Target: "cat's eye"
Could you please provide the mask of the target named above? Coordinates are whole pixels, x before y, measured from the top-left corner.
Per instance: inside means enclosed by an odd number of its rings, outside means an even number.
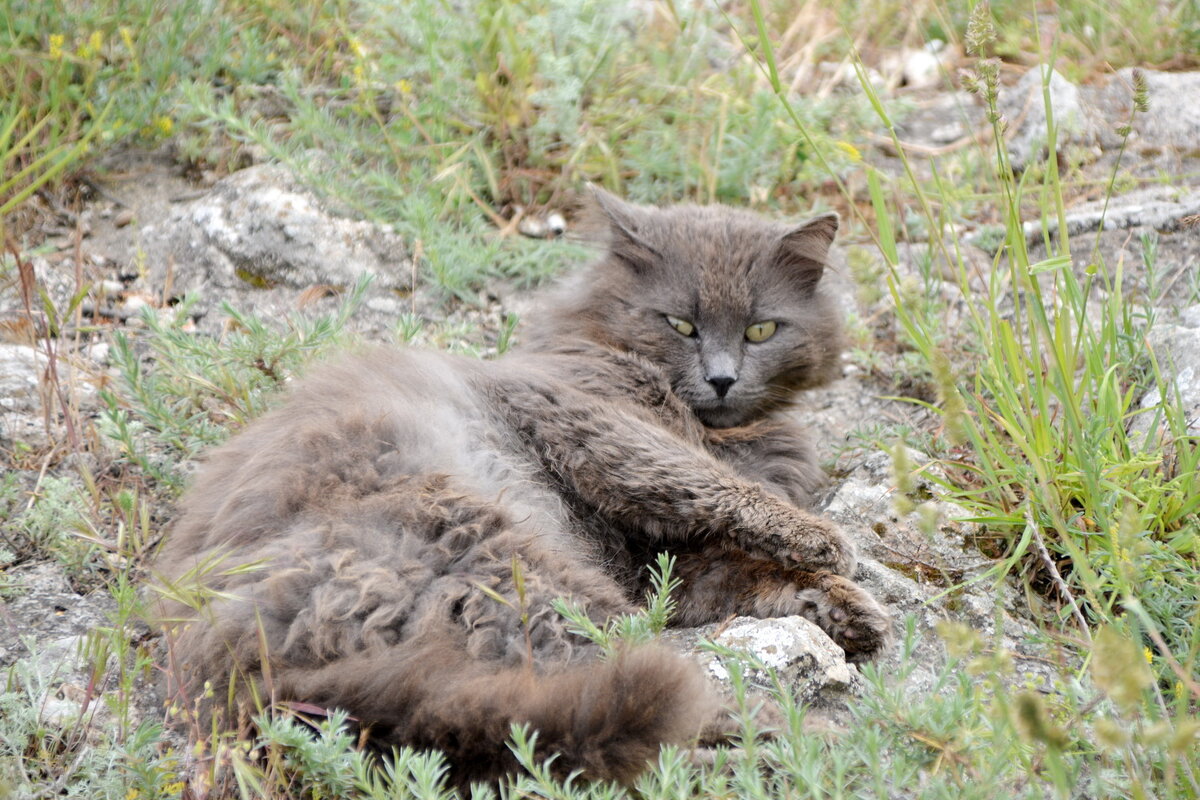
[[[749,326],[745,331],[745,336],[748,341],[756,343],[765,341],[775,334],[777,326],[775,321],[764,321]]]
[[[666,320],[676,331],[685,336],[691,337],[695,335],[695,327],[691,322],[670,315],[666,315]]]

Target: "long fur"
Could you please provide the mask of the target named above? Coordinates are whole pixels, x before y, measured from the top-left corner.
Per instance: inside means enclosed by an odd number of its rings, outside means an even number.
[[[171,693],[232,724],[259,703],[297,701],[347,709],[383,744],[441,748],[448,754],[455,782],[498,777],[514,768],[504,744],[512,722],[527,723],[538,731],[540,751],[559,772],[630,781],[662,743],[685,744],[714,723],[722,708],[692,662],[659,646],[634,648],[607,662],[551,608],[556,597],[571,598],[598,624],[635,608],[655,552],[673,549],[680,557],[682,620],[692,625],[732,614],[808,614],[856,659],[871,658],[887,642],[888,616],[851,580],[855,550],[834,526],[804,510],[821,474],[800,429],[773,414],[796,390],[828,379],[838,353],[837,312],[816,287],[837,220],[825,216],[800,226],[783,226],[724,208],[643,209],[600,196],[613,227],[611,250],[561,302],[552,302],[524,351],[494,363],[419,351],[373,348],[319,367],[292,388],[286,402],[211,454],[185,497],[158,566],[165,593],[159,614],[173,642]],[[737,372],[729,393],[715,394],[705,373],[708,358]],[[747,344],[746,325],[777,320],[779,330],[768,342]],[[687,338],[667,324],[665,314],[689,314],[700,333]]]

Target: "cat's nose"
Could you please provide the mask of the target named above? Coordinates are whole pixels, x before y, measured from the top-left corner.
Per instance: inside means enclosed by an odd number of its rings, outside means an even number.
[[[714,388],[718,398],[724,398],[728,392],[730,387],[735,383],[736,378],[727,376],[715,376],[706,378],[707,382]]]

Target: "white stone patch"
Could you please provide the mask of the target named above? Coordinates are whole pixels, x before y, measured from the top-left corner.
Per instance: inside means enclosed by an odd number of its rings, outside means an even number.
[[[858,693],[861,687],[861,680],[856,668],[846,662],[844,653],[817,625],[802,617],[795,616],[769,619],[737,618],[713,638],[716,644],[749,654],[777,673],[784,685],[795,687],[800,698],[809,702],[817,700],[828,701],[839,695]],[[713,677],[725,683],[729,680],[729,671],[718,657],[711,657],[705,666]],[[752,683],[760,688],[770,688],[771,684],[767,674],[761,670],[750,670],[748,674]]]

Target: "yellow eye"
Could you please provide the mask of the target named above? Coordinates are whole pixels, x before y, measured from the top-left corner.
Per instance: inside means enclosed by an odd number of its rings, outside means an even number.
[[[757,343],[765,341],[774,335],[777,326],[775,321],[763,321],[765,322],[756,323],[748,327],[745,332],[745,336],[748,341]]]
[[[695,327],[691,322],[668,315],[666,315],[666,319],[671,326],[682,335],[690,337],[695,334]]]

